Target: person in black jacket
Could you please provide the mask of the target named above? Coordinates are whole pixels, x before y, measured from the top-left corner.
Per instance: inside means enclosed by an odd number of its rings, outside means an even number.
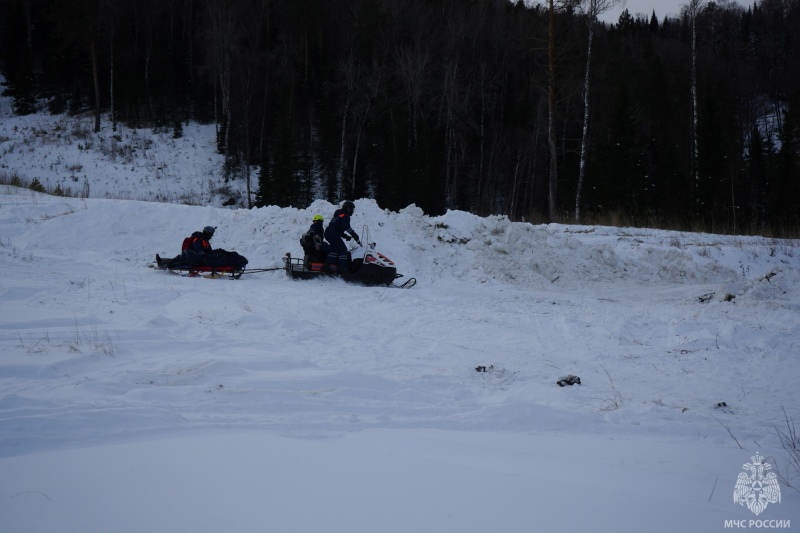
[[[325,267],[327,271],[342,273],[347,272],[348,258],[348,252],[345,244],[343,238],[349,241],[352,237],[359,245],[361,244],[358,236],[354,230],[350,227],[350,217],[353,215],[355,207],[353,201],[346,201],[342,203],[341,208],[336,210],[331,220],[324,233],[325,238],[330,245],[330,249],[327,255]]]
[[[182,266],[197,266],[205,264],[206,254],[210,254],[213,251],[209,241],[213,237],[216,227],[209,226],[205,226],[202,231],[195,231],[191,236],[184,239],[181,249],[181,254],[169,260],[163,259],[157,254],[156,259],[158,266],[165,266],[169,268],[176,268]]]
[[[210,241],[215,232],[216,227],[209,226],[205,226],[202,231],[195,231],[190,237],[189,247],[184,252],[186,261],[190,264],[203,264],[213,250],[211,246]]]
[[[317,214],[312,218],[312,223],[308,231],[301,237],[300,242],[305,254],[311,261],[320,262],[325,261],[331,245],[324,241],[324,232],[323,225],[324,219],[321,215]]]
[[[187,253],[190,257],[190,263],[208,267],[231,267],[239,270],[243,270],[249,261],[243,256],[235,252],[219,248],[215,249],[211,247],[210,241],[217,227],[205,226],[202,232],[196,232],[192,234],[190,243]]]

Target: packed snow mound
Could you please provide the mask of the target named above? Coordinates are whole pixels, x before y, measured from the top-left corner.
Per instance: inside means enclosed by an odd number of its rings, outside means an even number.
[[[727,293],[737,296],[791,301],[800,263],[797,242],[644,229],[591,226],[541,225],[511,221],[505,216],[481,217],[461,211],[450,211],[440,216],[429,216],[413,205],[396,213],[382,208],[372,199],[359,199],[352,219],[353,227],[360,235],[367,231],[370,239],[398,265],[398,271],[425,284],[455,279],[468,284],[505,284],[538,288],[572,288],[597,283],[631,282],[645,284],[718,284],[720,295],[713,299],[724,300]],[[300,254],[299,239],[316,213],[329,219],[338,206],[319,199],[306,209],[270,207],[240,210],[119,200],[85,200],[51,197],[15,187],[4,187],[1,216],[9,223],[22,220],[32,222],[24,234],[13,236],[22,247],[43,252],[68,242],[85,261],[108,254],[122,238],[126,244],[124,260],[142,264],[153,260],[156,253],[169,257],[178,253],[182,238],[208,224],[218,228],[212,245],[241,253],[249,259],[251,268],[279,267],[285,253]],[[166,207],[171,210],[171,217],[161,215]],[[98,226],[98,217],[108,222]]]
[[[425,215],[414,205],[397,213],[381,210],[373,200],[357,200],[354,224],[369,225],[375,237],[400,265],[412,264],[418,278],[434,282],[438,279],[455,278],[474,283],[505,283],[529,286],[574,286],[589,283],[625,280],[644,283],[729,283],[741,279],[756,279],[775,267],[797,267],[796,242],[744,237],[733,237],[644,229],[561,225],[557,224],[541,225],[511,221],[505,216],[480,217],[466,212],[452,210],[441,216],[433,217]],[[312,206],[318,211],[326,211],[323,203]],[[329,204],[328,212],[336,208]]]
[[[739,301],[759,301],[770,302],[774,305],[793,307],[800,310],[800,284],[800,270],[782,265],[769,270],[766,274],[750,279],[743,279],[723,284],[717,292],[701,297],[701,301],[722,301],[726,302]]]

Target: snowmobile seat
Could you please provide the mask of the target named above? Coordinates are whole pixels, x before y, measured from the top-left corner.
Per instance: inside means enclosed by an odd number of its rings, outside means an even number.
[[[324,263],[318,255],[305,254],[303,262],[306,270],[314,272],[322,272],[324,268]]]

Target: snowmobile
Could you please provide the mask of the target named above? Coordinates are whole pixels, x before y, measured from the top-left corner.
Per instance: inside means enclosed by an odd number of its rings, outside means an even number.
[[[283,258],[285,272],[293,279],[318,279],[322,277],[340,277],[345,281],[368,286],[390,286],[400,288],[412,288],[416,283],[416,278],[410,278],[400,285],[394,283],[396,279],[403,277],[397,270],[393,262],[387,257],[376,250],[376,243],[371,241],[368,227],[364,226],[362,233],[362,245],[357,244],[348,251],[348,267],[346,271],[338,273],[326,272],[324,262],[325,258],[316,256],[306,251],[302,259],[293,257],[287,252]]]

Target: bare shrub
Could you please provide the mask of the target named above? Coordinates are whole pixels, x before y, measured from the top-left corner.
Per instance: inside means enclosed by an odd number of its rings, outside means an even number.
[[[800,434],[798,434],[793,418],[789,416],[784,407],[783,409],[785,428],[774,426],[775,430],[785,454],[784,455],[785,463],[782,468],[776,468],[780,482],[786,486],[794,489],[800,491]]]

